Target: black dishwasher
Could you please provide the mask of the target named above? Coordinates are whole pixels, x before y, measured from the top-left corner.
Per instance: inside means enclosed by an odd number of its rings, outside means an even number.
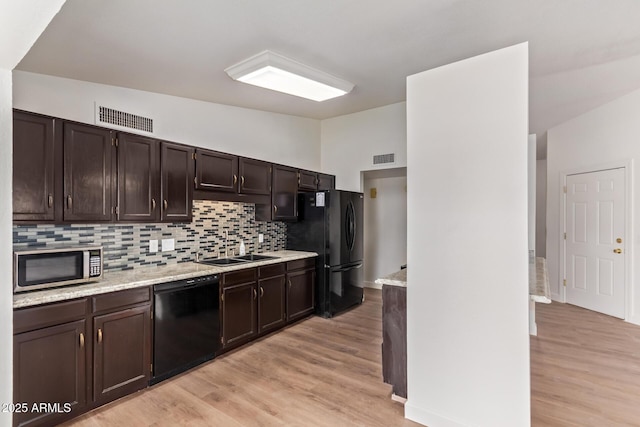
[[[153,375],[150,383],[154,384],[200,364],[213,358],[220,347],[219,286],[219,280],[217,274],[201,277],[161,284],[154,286],[154,338]]]

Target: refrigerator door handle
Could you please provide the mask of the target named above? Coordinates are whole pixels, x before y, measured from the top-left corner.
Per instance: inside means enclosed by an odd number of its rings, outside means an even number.
[[[351,266],[341,268],[332,270],[332,272],[342,272],[354,269],[362,268],[363,265],[364,264],[360,263],[359,264]]]
[[[345,234],[347,245],[348,250],[351,252],[353,249],[355,242],[355,229],[356,225],[355,220],[355,209],[351,200],[349,202],[346,208],[345,223]]]

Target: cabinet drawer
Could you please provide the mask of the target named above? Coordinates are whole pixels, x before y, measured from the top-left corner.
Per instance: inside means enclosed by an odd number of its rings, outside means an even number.
[[[281,263],[277,264],[270,265],[258,267],[259,272],[258,277],[262,279],[262,278],[266,278],[281,275],[285,273],[285,263]]]
[[[98,296],[92,297],[92,312],[96,313],[102,311],[138,304],[148,302],[150,302],[150,287],[142,287],[139,288],[115,292]]]
[[[257,268],[251,268],[227,273],[223,273],[222,282],[223,287],[235,284],[254,282],[257,280]]]
[[[14,319],[14,334],[42,328],[72,321],[82,319],[86,316],[87,308],[87,298],[74,300],[15,310],[13,315]]]
[[[300,269],[311,268],[315,267],[315,258],[307,258],[303,259],[292,261],[287,262],[287,271],[299,270]]]

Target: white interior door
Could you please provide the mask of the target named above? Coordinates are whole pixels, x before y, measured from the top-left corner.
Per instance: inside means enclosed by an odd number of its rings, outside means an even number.
[[[625,169],[621,168],[567,176],[565,267],[566,287],[566,301],[571,304],[624,319],[625,309],[625,257],[624,253],[625,219]]]

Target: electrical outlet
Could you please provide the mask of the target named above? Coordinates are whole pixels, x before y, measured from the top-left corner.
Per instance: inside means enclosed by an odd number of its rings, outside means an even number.
[[[162,239],[162,252],[172,251],[175,250],[175,239],[171,238],[169,239]]]
[[[258,236],[258,241],[259,243],[263,243],[264,241],[264,235],[261,233],[259,233]]]
[[[149,241],[149,251],[150,253],[154,253],[158,252],[158,240],[156,239]]]

